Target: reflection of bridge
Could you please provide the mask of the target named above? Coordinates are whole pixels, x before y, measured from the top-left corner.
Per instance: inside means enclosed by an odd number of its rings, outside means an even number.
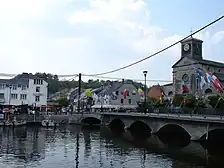
[[[208,140],[209,134],[212,130],[220,129],[224,129],[224,121],[221,117],[213,116],[192,115],[182,114],[162,114],[152,113],[148,114],[136,113],[113,113],[110,112],[106,113],[89,113],[77,114],[69,117],[70,123],[82,123],[84,120],[88,122],[89,121],[98,120],[101,124],[110,126],[114,125],[121,130],[126,128],[129,129],[139,129],[142,133],[143,129],[150,133],[156,133],[161,130],[169,128],[172,129],[178,128],[188,133],[192,140],[199,140],[204,135]],[[88,117],[90,120],[86,120]]]

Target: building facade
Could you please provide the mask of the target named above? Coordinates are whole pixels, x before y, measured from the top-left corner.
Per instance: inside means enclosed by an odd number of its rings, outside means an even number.
[[[94,97],[94,101],[96,105],[101,105],[99,104],[108,105],[112,105],[119,106],[132,107],[137,106],[138,102],[142,99],[140,98],[144,98],[144,93],[143,95],[138,94],[138,89],[142,87],[141,85],[136,83],[131,80],[123,80],[121,81],[117,81],[113,82],[108,86],[104,87],[104,89],[96,95]]]
[[[11,79],[0,79],[0,104],[5,105],[12,105],[16,106],[23,105],[27,104],[26,105],[39,107],[43,105],[47,105],[47,103],[48,83],[42,79],[39,78],[31,74],[25,73],[22,74],[17,76]]]
[[[173,70],[173,88],[172,90],[167,87],[163,87],[169,90],[165,91],[168,93],[172,91],[174,95],[175,94],[184,94],[183,87],[181,86],[185,85],[189,90],[189,93],[191,93],[195,95],[204,95],[209,94],[216,93],[215,89],[211,86],[207,85],[202,88],[201,88],[197,78],[197,75],[195,70],[194,67],[201,69],[205,76],[205,72],[212,73],[217,76],[218,79],[222,82],[224,82],[224,76],[222,72],[224,71],[224,63],[212,61],[204,59],[203,60],[202,50],[202,46],[203,42],[202,40],[191,37],[181,42],[181,58],[172,66]]]

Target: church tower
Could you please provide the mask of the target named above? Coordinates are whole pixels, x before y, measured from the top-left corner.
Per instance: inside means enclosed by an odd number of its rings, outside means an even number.
[[[181,42],[181,58],[186,56],[191,58],[195,60],[201,60],[203,59],[202,54],[202,45],[203,41],[192,37],[191,37],[187,39],[185,39],[185,40]]]

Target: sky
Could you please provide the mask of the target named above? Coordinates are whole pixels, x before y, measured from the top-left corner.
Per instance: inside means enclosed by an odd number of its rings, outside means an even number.
[[[169,1],[165,0],[18,0],[0,0],[0,61],[1,73],[5,73],[16,74],[24,72],[43,72],[55,74],[78,74],[76,73],[91,74],[100,73],[118,68],[143,58],[179,40],[190,33],[191,29],[194,31],[224,14],[224,1],[216,0],[211,1],[197,0],[190,0],[186,1],[174,0]],[[172,66],[180,57],[180,44],[156,56],[133,67],[114,73],[105,76],[134,79],[144,79],[142,72],[144,70],[148,70],[147,79],[172,81]],[[203,40],[203,57],[207,59],[224,62],[224,20],[222,20],[194,36]]]

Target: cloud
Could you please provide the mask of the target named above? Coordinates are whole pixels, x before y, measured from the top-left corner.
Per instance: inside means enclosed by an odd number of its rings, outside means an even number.
[[[213,44],[217,44],[224,40],[224,31],[220,31],[216,33],[215,33],[212,38],[213,39],[211,39]]]
[[[150,2],[142,0],[44,0],[22,0],[18,2],[15,0],[4,1],[0,0],[0,52],[1,58],[0,65],[4,72],[8,73],[35,72],[48,72],[60,74],[70,74],[82,72],[86,74],[102,72],[117,68],[145,57],[181,39],[182,35],[175,34],[167,36],[169,31],[158,25],[152,24],[152,20],[150,12]],[[126,70],[121,71],[107,76],[143,79],[142,70],[149,70],[148,78],[165,79],[172,79],[172,71],[171,67],[180,57],[180,44],[161,54]],[[206,40],[206,45],[211,47],[223,40],[221,37],[223,33],[210,34],[208,31],[197,35]]]

